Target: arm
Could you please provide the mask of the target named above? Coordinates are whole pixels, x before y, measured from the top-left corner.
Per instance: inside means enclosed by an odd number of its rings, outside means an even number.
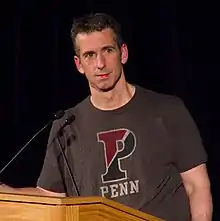
[[[191,212],[192,221],[211,221],[212,219],[212,210],[213,212],[212,198],[210,188],[210,183],[207,172],[206,165],[202,164],[185,172],[181,173],[182,180],[188,196],[189,197]]]
[[[56,193],[61,193],[61,196],[65,196],[68,194],[69,196],[68,190],[66,186],[65,165],[64,164],[62,155],[58,144],[56,139],[58,135],[57,134],[60,128],[60,124],[61,125],[65,124],[59,120],[54,123],[51,129],[49,138],[45,157],[42,169],[36,185],[38,189],[38,190],[51,194],[56,196],[58,194]]]
[[[58,193],[46,190],[42,188],[38,187],[34,188],[35,187],[25,188],[14,188],[7,185],[1,183],[0,186],[0,193],[10,193],[31,195],[47,196],[52,197],[64,197],[67,195],[64,193]]]
[[[212,213],[212,199],[210,191],[210,183],[207,172],[205,164],[208,160],[208,156],[206,152],[197,126],[189,112],[186,108],[183,102],[179,98],[171,105],[172,111],[168,112],[165,119],[166,121],[167,130],[168,130],[171,138],[173,147],[172,150],[173,157],[173,161],[181,175],[187,194],[189,198],[191,216],[193,221],[211,221]]]

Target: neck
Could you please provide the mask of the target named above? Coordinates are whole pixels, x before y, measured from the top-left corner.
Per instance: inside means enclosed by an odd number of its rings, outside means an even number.
[[[135,92],[135,87],[125,81],[120,82],[120,80],[116,85],[111,91],[105,92],[100,92],[96,90],[95,89],[91,90],[91,101],[94,106],[99,109],[104,110],[113,110],[119,108],[123,106],[130,101],[133,96]]]

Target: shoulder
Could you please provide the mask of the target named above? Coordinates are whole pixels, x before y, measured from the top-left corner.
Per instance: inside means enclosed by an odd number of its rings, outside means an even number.
[[[154,110],[152,111],[161,112],[173,111],[184,106],[184,101],[183,103],[182,99],[175,95],[169,94],[160,93],[155,91],[149,90],[143,87],[137,85],[136,87],[137,91],[137,96],[139,101],[147,108],[151,108]]]
[[[142,88],[141,90],[144,98],[141,98],[145,100],[141,102],[145,104],[145,110],[150,109],[152,116],[162,119],[163,122],[166,128],[169,128],[176,133],[177,128],[181,128],[187,130],[193,130],[193,128],[196,132],[196,125],[192,116],[190,112],[181,98],[177,96],[168,94],[163,94],[156,92],[147,90]]]
[[[142,100],[142,106],[144,110],[144,112],[148,111],[148,114],[150,111],[151,116],[155,118],[161,119],[166,129],[170,131],[174,134],[178,133],[179,130],[180,132],[181,133],[188,134],[190,133],[186,131],[191,131],[191,134],[195,134],[195,131],[197,134],[197,128],[193,118],[190,112],[187,108],[183,100],[177,96],[174,95],[164,94],[159,93],[141,88],[141,93],[138,94],[142,94],[140,101]]]
[[[89,100],[89,96],[87,97],[80,102],[78,103],[73,107],[65,110],[65,114],[64,117],[65,119],[70,116],[73,115],[78,116],[84,112],[86,111],[90,104]]]
[[[73,107],[69,108],[63,111],[65,112],[63,117],[59,119],[54,121],[53,124],[51,132],[54,133],[60,129],[67,121],[67,120],[71,118],[74,119],[83,113],[87,108],[89,104],[89,97],[86,97],[85,99],[78,103]]]

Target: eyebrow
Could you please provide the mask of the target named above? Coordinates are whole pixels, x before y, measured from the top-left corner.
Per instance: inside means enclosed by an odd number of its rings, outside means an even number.
[[[109,49],[107,48],[116,49],[116,46],[112,45],[108,45],[104,46],[100,49],[102,50]],[[95,51],[90,50],[88,51],[83,52],[82,56],[83,54],[83,56],[90,53],[94,53]]]
[[[105,49],[110,49],[108,48],[115,49],[116,49],[116,46],[112,45],[107,45],[103,47],[102,50]]]

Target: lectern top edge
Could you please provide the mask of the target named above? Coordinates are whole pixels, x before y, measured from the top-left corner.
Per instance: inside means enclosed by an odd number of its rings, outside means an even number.
[[[137,210],[121,204],[112,200],[102,197],[98,196],[84,197],[49,197],[45,196],[27,195],[18,194],[10,193],[0,193],[0,201],[8,202],[25,203],[30,204],[28,203],[37,204],[53,205],[58,206],[56,205],[63,206],[71,206],[91,204],[99,204],[106,205],[109,207],[117,209],[130,214],[135,214],[136,216],[145,220],[149,220],[162,221],[161,219],[157,218],[154,217],[150,215]]]

